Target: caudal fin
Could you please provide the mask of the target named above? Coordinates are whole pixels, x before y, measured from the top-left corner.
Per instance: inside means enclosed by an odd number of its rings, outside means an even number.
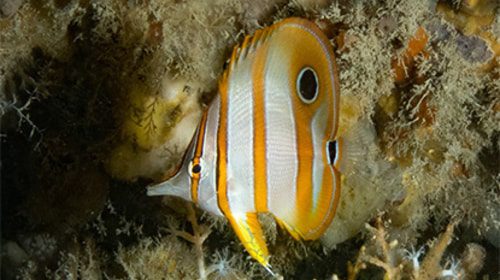
[[[352,126],[345,134],[341,136],[337,143],[338,147],[339,155],[337,159],[334,163],[336,167],[345,177],[354,173],[361,174],[367,169],[363,168],[368,160],[374,159],[378,153],[378,148],[376,144],[376,132],[373,124],[367,119],[362,119]]]

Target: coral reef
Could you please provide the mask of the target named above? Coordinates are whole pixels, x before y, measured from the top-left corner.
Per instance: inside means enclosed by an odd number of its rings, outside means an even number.
[[[146,197],[145,187],[152,182],[162,180],[174,174],[198,123],[202,111],[217,92],[217,80],[234,45],[259,28],[291,15],[309,18],[321,27],[334,46],[340,71],[342,101],[339,134],[349,140],[340,206],[331,226],[319,242],[296,242],[267,215],[260,216],[271,252],[271,265],[280,278],[291,279],[490,279],[499,278],[500,202],[500,17],[498,0],[385,1],[281,0],[270,1],[218,0],[212,1],[146,0],[50,0],[5,0],[0,2],[1,271],[1,279],[199,279],[268,279],[270,275],[250,259],[225,220],[219,220],[178,199]]]
[[[410,276],[413,279],[436,279],[440,278],[457,279],[475,279],[476,273],[482,268],[484,259],[484,248],[477,244],[473,243],[467,244],[466,248],[460,260],[456,260],[453,256],[442,265],[442,261],[445,250],[451,242],[455,225],[452,223],[448,225],[445,231],[435,240],[430,240],[429,244],[416,249],[413,247],[409,250],[401,247],[397,239],[387,240],[388,236],[386,230],[387,224],[383,222],[380,216],[376,220],[376,227],[367,224],[366,227],[372,235],[372,239],[367,242],[368,244],[362,246],[354,264],[349,264],[348,271],[348,279],[355,279],[362,269],[366,269],[368,265],[376,266],[384,269],[384,279],[399,279]],[[426,253],[426,246],[428,249]]]

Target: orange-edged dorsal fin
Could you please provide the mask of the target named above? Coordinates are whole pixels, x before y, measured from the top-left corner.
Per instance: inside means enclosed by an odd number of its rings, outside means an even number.
[[[269,255],[264,236],[261,226],[256,213],[245,213],[247,214],[234,215],[234,214],[230,217],[228,217],[233,228],[241,242],[250,255],[266,268],[270,272],[269,259]]]
[[[227,67],[224,71],[219,81],[219,93],[223,88],[227,88],[228,80],[230,72],[233,71],[236,66],[250,54],[254,53],[255,50],[261,45],[267,41],[273,31],[277,28],[275,24],[273,26],[263,29],[258,30],[252,35],[246,35],[242,43],[234,47]]]
[[[276,27],[272,27],[264,29],[258,30],[252,35],[246,35],[242,43],[234,47],[231,56],[229,65],[226,72],[231,71],[237,64],[243,60],[250,54],[254,52],[257,48],[259,46],[264,43],[275,28]]]

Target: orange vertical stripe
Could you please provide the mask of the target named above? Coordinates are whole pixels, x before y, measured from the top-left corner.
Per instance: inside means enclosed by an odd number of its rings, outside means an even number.
[[[254,110],[253,114],[254,118],[253,132],[254,140],[254,174],[255,206],[256,212],[267,212],[268,208],[267,201],[267,184],[266,159],[265,112],[264,98],[265,82],[264,76],[267,48],[262,47],[256,54],[254,65],[252,69],[253,91]]]
[[[219,88],[220,100],[219,125],[217,133],[217,147],[218,151],[217,164],[217,175],[216,177],[217,185],[218,203],[219,207],[226,217],[230,218],[232,217],[228,201],[227,192],[227,121],[228,99],[228,72],[225,72],[220,83]]]
[[[193,166],[200,163],[200,159],[203,153],[204,138],[206,130],[206,125],[208,110],[203,113],[200,124],[196,141],[196,146],[194,155],[192,163]],[[198,204],[198,190],[199,186],[200,174],[193,174],[192,178],[191,191],[192,201],[196,204]]]
[[[192,179],[191,190],[191,194],[193,203],[198,204],[198,196],[199,178],[199,174],[196,179],[195,177],[194,179],[194,175]]]
[[[194,156],[195,158],[199,158],[202,156],[203,150],[204,138],[205,134],[208,111],[206,109],[202,116],[200,126],[198,137],[196,145],[195,155]]]
[[[313,155],[313,145],[310,132],[305,126],[310,124],[310,122],[296,121],[296,137],[298,154],[298,173],[296,190],[297,188],[297,197],[296,218],[299,222],[295,224],[302,226],[301,231],[308,228],[310,215],[312,208],[312,199],[313,197],[312,192],[313,188],[312,183]],[[303,116],[299,116],[295,108],[295,116],[296,120],[300,120],[301,117],[304,118]]]

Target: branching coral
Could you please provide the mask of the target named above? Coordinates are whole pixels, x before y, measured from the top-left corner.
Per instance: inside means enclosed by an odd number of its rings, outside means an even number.
[[[188,254],[180,254],[180,252],[190,252],[189,246],[178,241],[171,237],[167,237],[157,240],[145,238],[141,240],[140,243],[132,248],[119,248],[117,254],[117,261],[124,269],[128,278],[133,279],[161,279],[167,277],[174,279],[179,279],[185,277],[189,279],[194,279],[198,277],[196,263]]]
[[[28,135],[31,140],[37,133],[41,139],[42,136],[41,130],[37,126],[31,119],[29,115],[29,109],[34,99],[30,98],[23,104],[19,105],[19,101],[18,101],[16,96],[12,96],[13,100],[9,102],[5,98],[0,99],[0,118],[4,118],[7,113],[14,112],[18,120],[17,123],[17,129],[21,129],[23,124],[27,123],[29,127],[29,131]],[[39,139],[37,144],[35,144],[34,149],[37,150],[41,141],[40,139]]]
[[[431,240],[428,244],[428,250],[425,245],[416,249],[412,246],[410,250],[403,248],[401,243],[396,239],[390,239],[389,233],[391,229],[390,224],[384,223],[380,215],[376,220],[376,227],[367,224],[367,229],[372,237],[366,244],[362,246],[359,252],[355,263],[348,268],[348,279],[357,279],[358,274],[370,265],[381,267],[384,271],[384,279],[406,279],[408,278],[421,280],[440,279],[465,279],[465,276],[470,277],[474,277],[478,270],[482,265],[483,258],[480,253],[482,249],[477,249],[477,244],[468,245],[461,259],[457,260],[454,256],[449,257],[446,262],[442,264],[445,251],[452,241],[453,233],[456,223],[450,223],[442,234],[435,240]],[[477,258],[473,265],[473,269],[469,266],[461,265],[470,262],[471,255]]]
[[[191,225],[193,230],[192,234],[172,228],[168,229],[169,232],[190,242],[193,244],[196,252],[199,275],[200,279],[207,279],[207,277],[210,273],[210,271],[207,272],[205,265],[205,255],[203,249],[203,244],[211,232],[210,229],[198,224],[198,223],[193,206],[189,203],[187,203],[187,218]]]
[[[244,264],[242,256],[235,255],[226,247],[218,249],[214,252],[211,258],[208,258],[206,243],[209,236],[212,232],[211,224],[200,224],[197,217],[193,204],[185,202],[184,205],[186,217],[191,227],[192,233],[182,229],[176,220],[169,218],[167,224],[164,230],[173,236],[178,237],[192,244],[194,253],[196,257],[191,260],[196,263],[197,267],[198,279],[229,279],[242,278],[246,274],[242,273],[247,265]],[[247,270],[246,276],[251,275],[251,270]],[[210,259],[209,265],[206,264],[207,259]],[[217,221],[215,223],[221,223]]]

